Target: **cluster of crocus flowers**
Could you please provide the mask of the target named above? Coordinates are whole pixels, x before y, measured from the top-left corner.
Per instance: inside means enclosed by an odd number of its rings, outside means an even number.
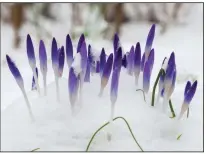
[[[179,119],[181,119],[186,110],[190,109],[189,108],[189,106],[191,102],[192,98],[193,98],[196,91],[197,85],[197,79],[192,85],[190,81],[188,81],[185,87],[184,96],[184,100],[182,105],[181,110],[179,117]]]

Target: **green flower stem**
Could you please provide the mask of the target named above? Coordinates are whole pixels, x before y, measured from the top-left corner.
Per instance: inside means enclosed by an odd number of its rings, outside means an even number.
[[[145,103],[146,101],[145,96],[145,92],[141,89],[137,89],[136,91],[142,91],[144,98]]]
[[[155,83],[153,87],[152,98],[151,106],[154,106],[155,94],[156,87],[160,77],[160,75],[163,75],[161,74],[165,75],[165,71],[162,69],[160,69],[160,70],[157,77],[155,81]]]
[[[128,123],[123,117],[117,117],[112,120],[114,121],[118,119],[120,119],[124,120],[124,121],[127,125],[130,132],[134,140],[137,145],[141,150],[143,153],[143,150],[137,141]],[[109,124],[109,122],[106,123],[102,126],[94,133],[87,146],[86,151],[87,153],[88,151],[90,146],[94,138],[99,131]]]
[[[176,117],[172,104],[171,100],[170,98],[169,103],[170,108],[172,115],[172,117],[170,118],[172,118]]]
[[[187,118],[189,118],[189,108],[188,106],[187,114]]]

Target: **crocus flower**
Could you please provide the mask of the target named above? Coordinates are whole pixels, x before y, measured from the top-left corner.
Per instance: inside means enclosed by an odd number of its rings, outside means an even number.
[[[104,66],[106,62],[106,56],[104,48],[103,47],[100,55],[100,74],[101,76],[104,68]]]
[[[69,76],[69,80],[68,84],[69,92],[70,101],[72,110],[73,110],[75,103],[77,100],[78,91],[79,87],[79,77],[77,76],[76,75],[74,71],[74,68],[72,67],[70,67]]]
[[[29,101],[24,88],[24,84],[23,79],[19,70],[11,58],[7,55],[6,54],[6,58],[8,66],[18,85],[21,90],[23,95],[26,102],[27,107],[30,115],[31,119],[34,120],[34,116],[33,116]]]
[[[39,47],[39,53],[40,67],[41,72],[43,76],[44,88],[44,94],[45,96],[47,92],[46,87],[46,83],[47,69],[47,55],[45,46],[43,40],[40,40]]]
[[[154,63],[154,50],[153,48],[150,52],[148,59],[150,62],[150,68],[152,74],[152,71]]]
[[[104,67],[101,79],[101,87],[100,91],[99,96],[102,96],[104,88],[105,88],[107,84],[111,73],[113,62],[113,54],[111,53],[108,58],[106,62],[105,67]]]
[[[134,46],[132,46],[130,50],[130,52],[128,56],[128,66],[127,67],[129,75],[133,75],[134,61]]]
[[[52,65],[54,72],[55,76],[57,76],[58,72],[58,66],[59,62],[58,55],[58,50],[57,43],[55,38],[53,38],[52,42],[51,53]]]
[[[62,46],[59,51],[59,56],[58,54],[59,61],[59,65],[58,63],[59,67],[58,72],[60,73],[58,73],[60,78],[61,77],[62,77],[64,65],[65,57],[64,47]]]
[[[56,39],[54,37],[52,41],[51,53],[52,65],[55,77],[56,89],[57,96],[57,100],[58,102],[60,101],[59,90],[58,78],[59,74],[58,76],[59,63],[59,59],[58,57],[59,55],[59,51],[57,45]]]
[[[119,46],[119,37],[117,33],[115,33],[113,41],[114,53],[114,57],[116,54],[117,50]]]
[[[185,87],[184,96],[184,101],[182,105],[181,110],[179,117],[180,120],[186,110],[188,110],[190,104],[192,99],[193,98],[196,91],[197,85],[197,80],[191,85],[190,81],[188,81]]]
[[[32,82],[32,90],[37,90],[37,85],[36,85],[34,76],[33,75]],[[38,68],[36,66],[36,70],[37,78],[38,80]]]
[[[144,70],[144,66],[148,58],[149,57],[153,42],[155,34],[155,24],[153,24],[151,28],[147,37],[145,48],[145,50],[142,58],[141,67],[142,72]]]
[[[84,34],[80,34],[82,35],[80,36],[77,48],[77,53],[81,51],[81,47],[83,42],[85,42],[85,39]]]
[[[73,61],[73,47],[71,39],[69,33],[66,37],[66,50],[67,62],[69,69]]]
[[[143,89],[145,93],[148,93],[150,85],[150,77],[151,73],[150,64],[151,66],[150,61],[147,61],[145,64],[145,65],[143,73]]]
[[[34,50],[33,44],[31,38],[29,34],[27,36],[27,54],[30,66],[32,66],[30,67],[35,69],[36,67],[36,60]]]
[[[87,49],[85,41],[81,43],[83,44],[82,45],[80,50],[81,60],[81,64],[83,75],[83,79],[86,72],[87,62]]]
[[[140,72],[141,58],[141,49],[139,41],[136,45],[135,49],[134,58],[134,68],[135,82],[136,87],[138,85],[138,81]]]
[[[113,68],[112,78],[111,83],[110,95],[111,105],[111,109],[110,124],[110,128],[112,125],[113,119],[112,121],[114,114],[114,106],[117,99],[118,91],[119,78],[121,69],[122,61],[122,51],[121,47],[120,47],[117,52],[114,60],[114,64],[112,65],[116,65]],[[112,134],[108,133],[108,140],[111,140],[111,135]]]
[[[8,65],[10,70],[16,81],[18,85],[21,89],[24,88],[24,84],[23,79],[20,72],[19,71],[19,70],[11,58],[7,55],[6,56],[7,63]]]
[[[37,78],[37,75],[35,70],[36,66],[36,60],[34,50],[33,44],[31,38],[29,34],[27,36],[27,54],[29,62],[29,64],[32,70],[33,74],[35,78],[35,81],[37,86],[37,90],[39,93],[40,95],[40,90]]]
[[[119,77],[121,69],[122,57],[122,50],[123,49],[119,48],[116,55],[114,62],[115,66],[116,65],[113,70],[112,77],[111,85],[110,98],[111,102],[114,103],[116,102],[117,98],[118,89]]]
[[[145,60],[146,62],[150,53],[154,38],[155,34],[155,24],[153,24],[148,34],[145,48]]]
[[[172,93],[173,93],[175,87],[176,75],[176,69],[175,58],[174,53],[172,53],[168,61],[166,72],[164,80],[164,92],[163,96],[164,94],[163,110],[165,111],[167,106]]]

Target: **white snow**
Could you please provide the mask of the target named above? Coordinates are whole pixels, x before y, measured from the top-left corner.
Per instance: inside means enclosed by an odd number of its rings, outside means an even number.
[[[160,28],[157,24],[155,38],[153,44],[155,51],[155,58],[150,85],[150,90],[145,103],[141,91],[136,91],[134,82],[135,82],[134,76],[129,76],[124,68],[121,70],[118,97],[115,107],[115,116],[122,116],[128,120],[134,134],[144,151],[203,151],[203,45],[203,4],[196,4],[186,24],[178,25],[171,25],[168,30],[164,35],[159,35]],[[1,22],[1,118],[1,151],[30,151],[36,148],[40,148],[40,151],[85,151],[90,138],[97,129],[106,122],[109,121],[111,104],[110,99],[110,84],[111,77],[102,97],[98,97],[101,82],[98,74],[91,76],[91,83],[85,83],[82,92],[83,105],[78,115],[72,116],[70,106],[68,90],[68,76],[69,70],[65,62],[63,77],[59,79],[60,103],[56,101],[56,91],[52,66],[50,57],[51,47],[51,39],[43,35],[41,39],[45,40],[48,58],[48,73],[47,77],[48,91],[47,96],[43,98],[43,82],[41,73],[39,73],[39,83],[42,95],[40,98],[36,91],[31,91],[32,71],[28,63],[26,52],[26,35],[30,32],[35,48],[38,68],[39,67],[38,52],[39,39],[36,34],[36,30],[30,24],[26,23],[21,31],[22,44],[18,50],[14,49],[12,45],[13,33],[11,27]],[[151,92],[164,57],[169,57],[173,50],[175,53],[177,72],[177,80],[174,92],[171,97],[176,115],[179,115],[183,100],[184,90],[187,80],[198,80],[198,85],[196,93],[190,105],[190,117],[187,119],[185,114],[183,120],[170,119],[171,114],[168,107],[167,114],[162,114],[162,102],[159,102],[155,107],[151,107]],[[113,136],[111,142],[107,141],[107,127],[96,136],[90,148],[93,151],[140,151],[131,136],[125,123],[120,120],[116,120],[113,126]],[[121,44],[125,51],[130,51],[131,45],[135,45],[139,40],[143,54],[146,38],[151,25],[144,23],[129,23],[123,25],[120,37]],[[25,87],[35,118],[35,122],[31,122],[22,94],[8,68],[5,59],[5,54],[9,54],[16,63],[23,77]],[[44,26],[57,39],[58,45],[65,45],[66,40],[66,36],[69,31],[69,20],[58,24],[54,23],[45,22]],[[86,38],[86,43],[91,44],[93,51],[100,51],[104,47],[107,55],[113,52],[112,41]],[[139,83],[140,89],[142,85],[142,74],[140,74]],[[176,140],[177,136],[182,134],[180,140]],[[73,44],[78,44],[76,39]]]

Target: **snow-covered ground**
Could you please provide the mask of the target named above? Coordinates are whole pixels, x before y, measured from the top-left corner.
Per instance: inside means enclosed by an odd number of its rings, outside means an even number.
[[[185,25],[172,25],[164,35],[159,34],[160,28],[157,24],[155,38],[153,45],[155,52],[155,60],[151,79],[150,92],[145,103],[141,92],[135,92],[134,77],[128,75],[123,68],[121,72],[118,99],[115,106],[115,116],[122,116],[127,119],[139,143],[145,151],[203,151],[203,13],[203,8],[202,4],[196,5],[192,12]],[[1,127],[1,150],[6,151],[29,151],[33,149],[38,148],[43,151],[84,151],[92,135],[101,125],[109,120],[110,108],[110,100],[109,96],[110,88],[110,81],[105,90],[102,98],[97,97],[100,89],[100,77],[98,73],[91,77],[91,82],[85,84],[83,91],[83,106],[79,113],[73,117],[71,114],[68,90],[68,71],[66,63],[65,64],[63,77],[60,83],[60,91],[61,103],[56,102],[54,77],[50,58],[48,64],[48,96],[39,98],[36,92],[31,91],[32,72],[28,63],[25,40],[27,33],[31,34],[35,46],[36,58],[38,59],[38,45],[39,41],[36,36],[35,30],[28,23],[21,29],[21,36],[23,40],[21,46],[18,50],[13,50],[12,43],[13,36],[11,27],[1,22]],[[187,80],[198,79],[198,85],[196,93],[191,103],[190,112],[190,116],[187,120],[185,116],[180,122],[175,119],[170,119],[169,108],[167,116],[161,112],[161,102],[155,107],[150,107],[150,98],[153,85],[163,60],[165,56],[169,57],[171,51],[175,51],[177,70],[177,80],[175,90],[172,95],[172,100],[175,111],[178,116],[183,99],[184,88]],[[114,124],[112,141],[108,142],[106,138],[106,129],[100,132],[91,146],[90,150],[97,151],[138,151],[140,150],[132,139],[125,124],[118,119]],[[129,51],[130,47],[139,41],[143,52],[147,35],[151,25],[144,23],[130,23],[123,25],[120,40],[125,52]],[[25,86],[36,120],[34,123],[30,122],[25,103],[20,90],[9,70],[5,58],[5,54],[9,54],[14,59],[24,78]],[[69,21],[63,24],[45,23],[45,27],[52,31],[51,35],[56,37],[59,45],[65,45],[66,37],[68,31]],[[91,43],[92,47],[100,51],[103,46],[107,54],[113,51],[112,41],[98,39],[86,39],[87,43]],[[44,38],[48,56],[50,57],[51,47],[51,40]],[[175,140],[179,134],[183,134],[180,140]],[[40,74],[40,86],[43,87],[42,77]],[[39,59],[36,64],[39,68]],[[139,82],[142,82],[140,77]]]

